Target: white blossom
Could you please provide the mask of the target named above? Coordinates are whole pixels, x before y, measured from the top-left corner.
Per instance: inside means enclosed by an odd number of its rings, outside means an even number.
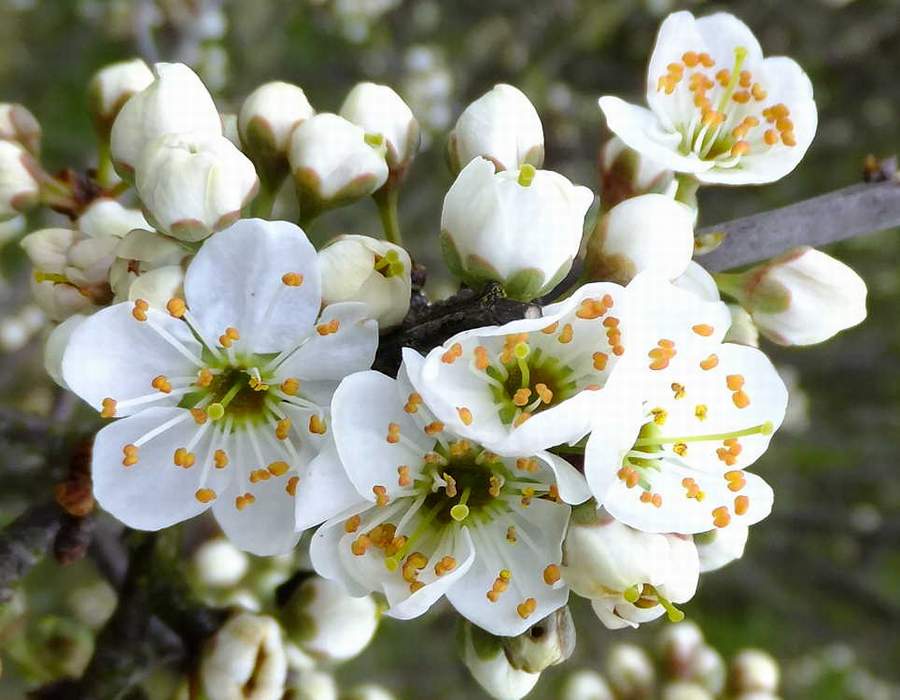
[[[120,174],[129,175],[134,170],[146,147],[150,142],[168,133],[201,132],[210,135],[222,136],[222,125],[219,114],[209,93],[197,75],[188,66],[178,63],[159,63],[154,66],[155,81],[128,100],[121,109],[113,124],[111,134],[111,152],[113,161]]]
[[[518,171],[525,163],[540,169],[544,159],[544,139],[542,123],[534,107],[525,94],[513,86],[505,84],[499,84],[470,104],[460,116],[449,136],[448,148],[451,167],[456,173],[464,169],[469,162],[480,156],[492,162],[497,170],[509,170]]]
[[[649,109],[607,95],[599,100],[610,129],[629,147],[672,171],[693,174],[700,182],[738,185],[771,182],[788,174],[802,159],[816,132],[817,113],[809,78],[795,61],[783,56],[764,58],[761,47],[748,27],[731,14],[719,13],[697,19],[687,11],[671,13],[661,25],[648,70],[646,97]]]
[[[289,551],[300,536],[294,532],[294,508],[321,511],[320,521],[345,507],[337,492],[332,499],[327,490],[303,486],[317,453],[329,438],[328,408],[333,389],[343,376],[371,365],[378,331],[360,304],[334,304],[320,312],[320,285],[314,250],[301,230],[289,223],[244,219],[207,241],[190,264],[184,282],[184,299],[172,298],[163,312],[141,299],[108,307],[93,315],[73,332],[63,359],[63,377],[70,388],[105,417],[124,417],[99,431],[93,450],[94,493],[103,508],[131,527],[155,531],[211,509],[228,537],[240,548],[267,555]]]
[[[414,157],[419,144],[420,135],[418,122],[406,102],[390,87],[369,82],[361,82],[354,86],[348,94],[340,110],[340,116],[361,127],[368,134],[378,134],[383,137],[386,148],[386,160],[391,173],[397,177],[401,177]]]
[[[145,90],[154,80],[154,74],[143,60],[136,58],[107,65],[95,74],[88,85],[88,93],[91,112],[97,126],[101,131],[108,134],[115,119],[125,104],[132,96]]]
[[[731,320],[726,304],[707,301],[650,275],[640,275],[627,288],[630,307],[641,311],[632,324],[623,326],[625,350],[624,365],[632,375],[617,410],[598,414],[585,450],[585,475],[595,497],[615,518],[644,531],[691,534],[734,525],[750,525],[766,517],[772,508],[773,491],[760,477],[745,471],[767,448],[772,434],[783,421],[787,400],[786,388],[768,358],[757,349],[721,342]]]
[[[115,303],[144,299],[152,306],[162,309],[173,296],[181,296],[184,276],[184,262],[190,254],[189,250],[176,240],[154,231],[137,228],[124,236],[115,249],[116,259],[110,267],[109,279]]]
[[[476,288],[491,279],[502,282],[508,295],[518,299],[529,300],[554,287],[570,269],[581,242],[585,216],[594,199],[590,189],[574,185],[562,175],[551,171],[536,170],[529,164],[517,170],[505,170],[495,174],[493,164],[477,156],[461,172],[445,196],[441,218],[441,242],[445,259],[452,272]]]
[[[421,615],[444,594],[462,616],[491,633],[513,637],[566,603],[568,593],[558,578],[562,544],[570,509],[566,502],[580,502],[588,496],[580,474],[564,460],[544,451],[502,457],[463,437],[436,418],[410,379],[421,371],[422,357],[407,349],[398,381],[376,372],[359,373],[344,380],[335,394],[331,410],[336,453],[357,493],[357,503],[318,529],[311,544],[312,563],[321,576],[341,581],[354,596],[377,590],[387,598],[389,616],[406,619]]]
[[[11,141],[0,140],[0,222],[13,218],[37,205],[40,195],[40,186],[36,176],[36,164],[30,154],[23,147]]]
[[[358,235],[344,235],[335,239],[319,251],[318,258],[322,279],[322,297],[325,304],[347,301],[357,301],[367,304],[369,316],[377,320],[382,330],[398,325],[406,316],[410,305],[412,264],[408,253],[402,247],[386,241]]]
[[[591,279],[614,281],[625,284],[640,272],[649,271],[673,281],[685,272],[691,260],[694,248],[693,222],[695,213],[690,207],[662,194],[643,194],[625,200],[613,207],[598,224],[589,242],[585,264]]]
[[[158,228],[178,239],[191,242],[198,241],[238,220],[242,208],[250,202],[256,193],[259,183],[253,164],[227,139],[219,134],[201,132],[166,134],[148,143],[139,159],[136,170],[136,189],[150,219]]]
[[[866,284],[849,266],[818,250],[806,246],[795,249],[743,273],[718,275],[717,280],[725,292],[735,297],[750,314],[759,331],[769,339],[781,345],[808,345],[825,341],[841,331],[861,323],[866,317]]]

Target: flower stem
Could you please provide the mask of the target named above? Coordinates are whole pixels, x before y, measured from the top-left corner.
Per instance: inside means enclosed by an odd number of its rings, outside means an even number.
[[[388,184],[373,194],[373,198],[378,206],[380,217],[386,240],[397,245],[402,245],[402,238],[399,221],[398,212],[398,206],[399,188]]]
[[[109,143],[108,141],[101,141],[98,147],[98,162],[96,179],[98,183],[102,188],[107,189],[111,188],[117,184],[118,179],[114,170]]]
[[[277,194],[277,189],[270,188],[266,185],[261,183],[259,191],[251,205],[250,213],[252,217],[267,219],[271,217]]]
[[[697,205],[696,195],[700,185],[699,180],[692,175],[683,173],[676,174],[677,190],[675,194],[675,200],[696,209]]]

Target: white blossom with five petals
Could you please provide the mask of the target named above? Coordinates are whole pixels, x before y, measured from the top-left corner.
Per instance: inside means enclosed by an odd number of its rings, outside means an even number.
[[[561,546],[569,520],[570,504],[584,501],[589,496],[581,475],[564,460],[547,452],[523,452],[518,456],[502,457],[465,438],[436,418],[410,380],[421,371],[422,357],[407,348],[397,381],[376,372],[361,372],[345,379],[335,394],[332,409],[332,429],[337,451],[331,456],[342,463],[357,494],[357,503],[321,527],[314,536],[309,552],[318,574],[342,582],[355,596],[377,591],[384,594],[390,607],[387,614],[402,619],[417,617],[444,595],[465,618],[493,634],[515,636],[566,603],[569,591],[560,581]],[[309,479],[328,478],[339,470],[320,461]]]
[[[377,324],[365,318],[362,304],[333,304],[320,312],[320,284],[315,251],[300,228],[288,223],[244,219],[207,241],[190,264],[184,280],[184,299],[172,299],[162,312],[140,299],[107,307],[87,319],[72,334],[63,358],[63,377],[70,388],[105,417],[122,417],[98,432],[93,451],[94,492],[101,506],[130,527],[156,531],[211,509],[225,532],[238,547],[263,555],[287,552],[300,536],[294,531],[295,503],[311,501],[300,482],[329,438],[328,405],[340,378],[371,365],[377,342]],[[347,506],[319,489],[314,504],[327,515]]]
[[[733,15],[720,13],[697,19],[687,11],[673,13],[662,23],[648,69],[646,97],[649,109],[610,96],[599,98],[610,129],[628,146],[672,171],[693,174],[700,182],[737,185],[772,182],[788,174],[801,160],[813,138],[818,123],[811,82],[800,66],[789,57],[763,57],[762,49],[750,29]]]

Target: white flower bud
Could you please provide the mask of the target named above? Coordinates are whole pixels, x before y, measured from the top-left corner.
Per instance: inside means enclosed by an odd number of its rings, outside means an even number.
[[[681,678],[688,677],[691,662],[695,654],[704,642],[703,634],[699,627],[693,622],[687,620],[682,622],[665,626],[657,636],[656,643],[659,655],[668,677]]]
[[[593,670],[583,669],[572,674],[565,680],[561,691],[560,700],[615,700],[613,692],[602,675]]]
[[[493,636],[464,620],[460,627],[458,641],[461,658],[475,680],[495,700],[518,700],[528,694],[536,684],[540,677],[540,673],[530,673],[516,669],[508,662],[499,638]]]
[[[224,538],[215,538],[202,543],[195,551],[192,558],[192,565],[198,579],[203,585],[214,588],[226,588],[236,585],[245,575],[249,566],[248,556]]]
[[[525,163],[540,169],[544,159],[544,137],[541,121],[532,103],[519,89],[507,84],[499,84],[470,104],[460,116],[449,136],[448,152],[451,169],[458,173],[473,159],[480,156],[491,161],[498,170],[519,170]]]
[[[689,677],[713,694],[718,695],[724,689],[726,680],[726,667],[721,655],[712,647],[704,645],[698,649],[693,658],[689,670]]]
[[[127,101],[134,95],[146,89],[154,80],[154,74],[143,60],[136,58],[135,59],[113,63],[99,70],[90,81],[88,88],[89,108],[97,130],[106,139],[113,123]]]
[[[649,699],[652,695],[655,685],[655,670],[649,657],[641,647],[630,644],[616,644],[611,650],[606,661],[606,676],[610,685],[618,696],[626,697],[635,700]]]
[[[808,345],[825,341],[840,331],[859,324],[866,316],[866,284],[850,267],[826,254],[809,247],[801,247],[738,275],[720,275],[716,277],[722,290],[733,296],[748,310],[761,333],[774,342],[783,345]]]
[[[238,612],[230,618],[207,644],[200,665],[200,674],[206,694],[218,700],[280,700],[284,692],[284,685],[287,673],[287,664],[282,642],[281,631],[276,621],[270,617]]]
[[[749,534],[749,527],[733,524],[725,528],[717,529],[694,536],[694,542],[698,552],[700,564],[700,571],[703,573],[717,570],[742,557]]]
[[[339,112],[340,116],[361,127],[368,134],[379,134],[383,137],[386,148],[386,160],[392,175],[397,178],[401,177],[415,155],[420,139],[419,125],[407,103],[390,87],[369,82],[362,82],[354,86],[347,96]]]
[[[198,132],[176,134],[167,134],[148,144],[141,157],[136,172],[136,189],[153,223],[160,229],[180,240],[193,242],[201,240],[236,221],[240,216],[241,209],[252,199],[258,189],[259,183],[253,164],[229,141],[221,135]]]
[[[661,696],[661,700],[714,700],[714,697],[702,686],[695,683],[684,681],[680,681],[667,684],[663,689]]]
[[[30,154],[23,147],[11,141],[0,140],[0,222],[10,219],[21,213],[25,212],[37,205],[40,197],[40,185],[35,176],[37,166]]]
[[[570,525],[564,545],[563,578],[577,594],[593,600],[593,608],[603,624],[612,629],[637,625],[652,620],[666,613],[671,621],[680,621],[684,615],[672,604],[687,602],[695,593],[699,575],[699,563],[696,550],[690,537],[640,532],[604,515],[590,516],[590,505],[577,512]]]
[[[36,303],[46,314],[48,319],[52,321],[62,321],[76,314],[90,314],[97,310],[98,306],[92,299],[81,292],[76,286],[63,282],[32,279],[31,286],[32,295]]]
[[[727,304],[729,310],[731,314],[732,323],[725,336],[724,341],[734,343],[755,347],[759,347],[759,331],[750,314],[742,307],[736,304]]]
[[[68,599],[69,604],[78,619],[93,630],[99,630],[106,622],[115,610],[117,601],[117,594],[114,588],[103,579],[91,584],[78,587],[69,594]]]
[[[703,300],[717,302],[721,300],[717,284],[713,276],[700,265],[692,260],[687,266],[682,274],[673,280],[674,286],[694,294]]]
[[[153,231],[135,229],[125,236],[116,247],[116,260],[110,268],[109,279],[116,303],[127,300],[144,299],[153,306],[164,308],[167,301],[175,296],[182,296],[179,292],[184,277],[183,262],[190,253],[173,239]]]
[[[693,253],[693,209],[662,194],[645,194],[622,201],[601,218],[590,240],[587,251],[586,268],[591,279],[617,282],[625,284],[640,272],[649,271],[671,280],[683,274],[688,267]]]
[[[364,684],[355,687],[341,696],[341,700],[396,700],[394,695],[380,686],[372,684]]]
[[[13,103],[0,103],[0,140],[15,142],[36,157],[40,153],[41,137],[41,126],[33,114],[24,105]]]
[[[337,238],[318,252],[318,263],[322,278],[322,300],[325,305],[352,300],[367,304],[369,317],[376,319],[382,331],[402,322],[409,310],[411,290],[411,261],[407,252],[401,247],[390,242],[359,235],[345,235]]]
[[[200,79],[191,69],[182,64],[157,63],[154,68],[156,79],[146,88],[129,99],[121,109],[113,124],[111,135],[111,149],[113,161],[120,174],[127,175],[134,170],[147,145],[164,134],[194,131],[214,135],[222,135],[222,124],[212,98]]]
[[[77,223],[80,231],[91,238],[111,237],[122,238],[134,229],[148,229],[150,226],[143,215],[139,210],[127,208],[115,200],[101,197],[93,201],[80,216]]]
[[[25,217],[21,215],[17,215],[12,218],[5,221],[0,221],[0,251],[9,242],[19,236],[26,228],[27,222]]]
[[[292,132],[300,123],[313,116],[315,112],[301,87],[285,82],[275,81],[260,86],[247,97],[243,104],[238,117],[238,127],[243,148],[257,166],[261,176],[270,188],[276,186],[288,171],[287,154]]]
[[[24,237],[20,244],[25,251],[35,269],[44,273],[63,274],[66,265],[68,251],[79,237],[78,232],[71,229],[61,228],[48,228],[33,232]]]
[[[600,152],[601,188],[601,200],[605,209],[610,209],[626,199],[644,194],[653,193],[674,197],[677,187],[674,172],[663,167],[657,162],[643,156],[639,152],[629,148],[617,136],[613,136],[604,145]]]
[[[379,135],[368,135],[362,128],[335,114],[322,113],[303,121],[292,133],[288,155],[300,202],[301,216],[315,215],[324,209],[344,205],[375,192],[386,182],[388,175],[383,138]]]
[[[74,331],[88,316],[80,314],[75,314],[66,319],[61,323],[53,328],[47,338],[44,348],[44,366],[48,374],[59,387],[68,388],[62,376],[62,359],[69,339]]]
[[[737,654],[731,661],[729,672],[729,688],[736,694],[752,692],[776,693],[780,680],[780,672],[778,664],[772,656],[762,650],[752,649],[745,649]]]
[[[295,687],[285,696],[285,700],[338,700],[339,694],[337,683],[332,675],[323,671],[313,670],[307,670],[300,673]]]
[[[441,221],[441,240],[445,260],[453,273],[475,288],[490,280],[502,282],[508,295],[513,298],[528,301],[553,288],[568,272],[580,246],[585,215],[594,198],[589,188],[574,185],[562,175],[551,171],[536,170],[530,165],[495,173],[492,164],[483,158],[474,158],[459,175],[444,199]]]
[[[283,609],[282,616],[288,638],[304,651],[319,659],[331,662],[341,662],[357,656],[369,644],[375,633],[379,620],[379,610],[371,596],[351,597],[339,584],[313,575],[301,583]]]

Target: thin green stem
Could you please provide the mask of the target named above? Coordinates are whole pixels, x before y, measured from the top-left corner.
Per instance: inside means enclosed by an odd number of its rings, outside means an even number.
[[[277,194],[277,188],[271,188],[264,184],[261,184],[259,191],[252,203],[250,209],[250,213],[251,217],[267,219],[271,217]]]
[[[397,245],[402,245],[402,236],[400,228],[398,213],[398,208],[399,188],[389,183],[374,194],[373,197],[378,207],[382,225],[384,231],[385,239]]]
[[[98,162],[96,179],[98,183],[102,188],[107,189],[114,187],[118,181],[113,165],[109,142],[104,140],[98,146]]]

